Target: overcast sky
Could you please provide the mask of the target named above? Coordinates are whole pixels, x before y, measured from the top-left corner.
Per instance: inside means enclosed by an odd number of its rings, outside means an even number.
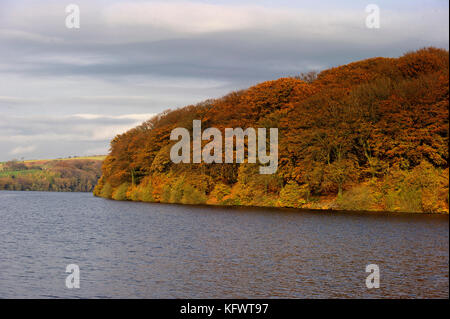
[[[80,155],[107,154],[110,138],[164,110],[195,103],[261,82],[312,70],[319,70],[374,56],[396,57],[408,51],[427,46],[434,46],[448,49],[449,26],[448,1],[412,1],[250,1],[112,1],[100,0],[42,1],[0,0],[0,160],[19,159],[53,158]],[[69,29],[65,27],[66,7],[71,2],[80,7],[80,29]],[[367,14],[365,8],[372,2],[380,7],[380,29],[368,29],[365,24]]]

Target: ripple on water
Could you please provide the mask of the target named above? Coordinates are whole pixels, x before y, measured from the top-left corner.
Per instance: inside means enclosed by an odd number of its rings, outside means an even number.
[[[368,214],[355,213],[337,214],[271,209],[236,209],[124,202],[99,199],[84,193],[8,192],[1,191],[0,196],[0,297],[83,298],[195,298],[217,297],[304,298],[370,298],[375,297],[418,298],[448,298],[448,263],[449,233],[448,216]],[[365,286],[365,266],[371,263],[379,265],[381,273],[381,289],[367,290]],[[65,289],[66,266],[72,262],[80,266],[80,289]]]

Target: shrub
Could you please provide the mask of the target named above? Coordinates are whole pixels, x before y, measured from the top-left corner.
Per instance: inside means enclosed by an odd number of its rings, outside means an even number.
[[[128,199],[132,200],[133,201],[142,201],[141,190],[139,186],[132,186],[128,191],[126,195]]]
[[[127,200],[127,191],[129,187],[130,184],[128,183],[122,183],[112,194],[112,199],[117,200]]]
[[[207,199],[206,195],[189,184],[185,184],[183,188],[183,195],[181,201],[181,203],[186,204],[203,204],[205,203]]]
[[[279,200],[278,202],[278,206],[285,207],[291,207],[298,208],[307,202],[307,200],[309,197],[309,192],[308,185],[305,184],[300,186],[296,182],[290,181],[283,188],[280,192]]]
[[[172,203],[181,203],[183,197],[184,183],[184,177],[180,177],[182,178],[178,178],[173,185],[170,191],[170,197],[169,202]]]
[[[112,198],[113,189],[110,183],[105,183],[103,187],[100,192],[100,196],[104,198]]]
[[[161,198],[161,202],[164,203],[170,203],[171,195],[171,188],[170,184],[165,184],[162,188]]]
[[[391,170],[389,175],[385,178],[383,188],[385,195],[385,209],[391,211],[424,212],[432,213],[441,212],[448,212],[448,192],[445,192],[446,188],[448,191],[448,169],[442,171],[441,169],[433,167],[430,163],[422,160],[421,164],[408,171],[396,168]]]
[[[340,209],[349,210],[357,210],[366,211],[373,210],[376,206],[376,201],[374,193],[375,193],[375,189],[367,185],[359,185],[348,190],[343,193],[342,197],[337,199],[336,203]]]
[[[147,184],[147,185],[142,186],[141,191],[141,200],[145,202],[155,202],[155,199],[153,195],[153,188],[151,184]]]
[[[221,183],[217,183],[214,188],[210,195],[210,196],[214,198],[219,202],[226,196],[231,194],[231,187],[225,184]]]

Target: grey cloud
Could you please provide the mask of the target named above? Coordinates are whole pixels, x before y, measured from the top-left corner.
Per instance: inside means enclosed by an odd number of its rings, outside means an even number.
[[[87,113],[114,115],[134,113],[153,113],[198,102],[211,97],[219,97],[233,90],[241,89],[260,82],[311,70],[319,70],[374,56],[398,56],[407,51],[430,45],[448,48],[448,12],[426,7],[422,10],[408,11],[408,6],[382,7],[381,28],[376,30],[364,28],[365,13],[363,4],[352,4],[337,10],[326,10],[326,4],[319,9],[282,8],[247,5],[213,6],[187,3],[176,6],[163,4],[111,6],[111,2],[78,0],[81,10],[81,29],[71,30],[64,27],[65,3],[58,1],[42,1],[38,4],[28,1],[0,2],[0,153],[5,159],[15,143],[36,143],[36,149],[26,156],[49,153],[56,154],[58,146],[63,154],[108,147],[107,133],[114,126],[121,128],[134,124],[132,120],[103,117],[91,120],[68,118],[68,114]],[[105,130],[94,135],[93,128],[96,124]]]
[[[60,149],[60,154],[64,153],[67,156],[76,154],[81,155],[88,155],[89,150],[101,149],[106,150],[110,140],[117,134],[122,133],[147,119],[151,118],[152,114],[142,115],[138,115],[134,114],[111,117],[93,114],[79,114],[81,115],[64,116],[60,117],[54,116],[48,117],[42,116],[38,117],[14,116],[10,117],[4,116],[0,118],[0,149],[4,150],[0,155],[0,161],[10,159],[12,155],[29,158],[30,149],[35,157],[38,154],[44,154],[48,149],[53,149],[55,145],[66,145]]]

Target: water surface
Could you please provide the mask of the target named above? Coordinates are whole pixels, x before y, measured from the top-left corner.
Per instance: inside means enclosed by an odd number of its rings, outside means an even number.
[[[0,298],[73,298],[342,298],[449,298],[449,227],[448,216],[436,215],[406,215],[355,213],[333,213],[272,209],[237,209],[111,201],[93,197],[90,193],[10,192],[0,191]],[[365,284],[367,264],[378,264],[381,273],[380,288],[368,290]],[[80,289],[67,289],[65,284],[67,264],[77,264],[80,268]]]

